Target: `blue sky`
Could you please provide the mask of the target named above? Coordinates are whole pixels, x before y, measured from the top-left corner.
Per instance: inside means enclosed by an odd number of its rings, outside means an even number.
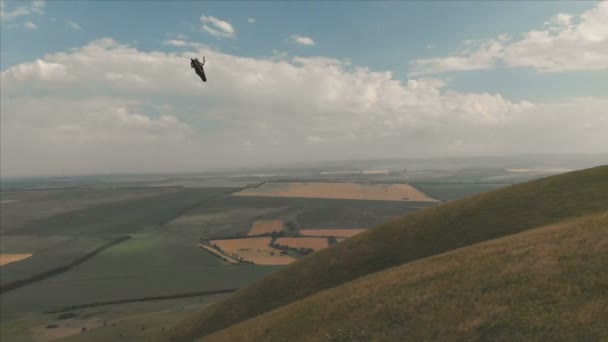
[[[81,46],[92,40],[104,37],[111,37],[121,42],[130,43],[145,51],[167,48],[161,44],[169,33],[187,35],[189,40],[207,44],[225,52],[254,57],[269,56],[274,49],[301,56],[322,56],[351,59],[354,64],[368,67],[373,70],[390,70],[397,79],[407,79],[408,61],[447,54],[458,49],[461,43],[468,39],[490,38],[506,32],[515,34],[541,27],[543,22],[557,13],[564,12],[577,15],[595,6],[595,1],[566,2],[532,1],[522,6],[509,1],[362,2],[271,1],[267,2],[235,1],[222,2],[182,1],[54,1],[46,5],[45,16],[22,17],[2,25],[2,70],[23,62],[34,60],[46,54]],[[528,69],[515,70],[497,70],[469,73],[453,72],[445,74],[451,78],[453,89],[465,91],[483,91],[500,92],[514,99],[548,99],[570,95],[600,95],[603,89],[608,89],[608,79],[604,73],[588,72],[540,75]],[[199,17],[204,14],[220,18],[231,23],[237,32],[235,39],[218,39],[200,31]],[[289,38],[293,33],[312,37],[317,45],[302,47],[289,42]],[[25,1],[5,1],[5,12],[24,5]],[[36,23],[38,30],[30,30],[22,26],[27,20]],[[81,30],[71,29],[65,21],[77,22]],[[257,22],[249,23],[247,18],[254,18]]]
[[[246,156],[255,150],[260,161],[282,161],[317,158],[359,157],[394,156],[433,156],[536,152],[580,152],[600,150],[599,143],[608,142],[598,133],[606,123],[606,92],[608,82],[608,4],[595,1],[402,1],[398,2],[226,1],[6,1],[2,1],[1,44],[2,98],[2,112],[3,131],[15,125],[3,138],[3,158],[14,174],[32,167],[23,161],[25,153],[59,155],[77,172],[86,172],[86,167],[73,161],[84,153],[99,153],[92,136],[124,152],[120,161],[142,153],[131,143],[153,138],[167,150],[188,147],[190,152],[213,146],[208,157],[226,164],[230,158],[249,162]],[[186,57],[206,55],[209,82],[203,86],[191,75]],[[580,130],[560,133],[575,143],[557,144],[554,137],[529,133],[547,128],[547,121],[555,122],[554,133],[580,126]],[[50,104],[66,107],[65,114],[45,118],[41,108]],[[15,146],[36,144],[23,138],[34,133],[43,148],[25,151]],[[177,158],[171,161],[181,169],[198,169],[203,165]],[[146,159],[155,170],[161,167]],[[105,134],[112,127],[117,132]]]

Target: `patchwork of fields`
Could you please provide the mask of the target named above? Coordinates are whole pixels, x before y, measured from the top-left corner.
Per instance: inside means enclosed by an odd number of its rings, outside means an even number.
[[[311,251],[318,251],[381,223],[438,204],[435,198],[443,199],[441,187],[434,189],[430,196],[408,184],[294,182],[288,183],[270,182],[257,187],[243,189],[236,187],[260,182],[251,180],[225,181],[216,179],[208,181],[186,180],[157,181],[162,187],[126,182],[85,188],[0,192],[2,204],[0,251],[1,285],[27,278],[70,263],[121,236],[131,237],[106,249],[89,259],[47,279],[1,294],[0,323],[11,328],[2,333],[18,331],[29,339],[43,340],[64,334],[86,335],[76,331],[84,326],[101,331],[114,329],[99,323],[109,319],[104,310],[97,311],[92,319],[58,322],[46,317],[22,327],[17,324],[26,314],[91,304],[241,288],[299,259]],[[129,312],[136,304],[115,305],[119,312]],[[60,329],[46,329],[47,324],[59,324]],[[215,188],[211,185],[228,185],[232,187]],[[134,328],[133,334],[144,333]],[[177,310],[168,304],[167,310]],[[78,310],[79,315],[87,310]]]
[[[222,240],[214,240],[209,242],[213,245],[217,245],[221,250],[226,252],[228,255],[251,262],[258,265],[286,265],[296,260],[292,257],[281,253],[281,251],[270,247],[272,237],[255,237],[251,238]]]

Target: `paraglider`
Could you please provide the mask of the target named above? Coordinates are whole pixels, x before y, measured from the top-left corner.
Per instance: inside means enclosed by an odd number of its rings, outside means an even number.
[[[200,77],[203,82],[206,82],[207,80],[203,67],[205,63],[205,58],[203,55],[203,62],[201,63],[197,58],[191,59],[191,67],[195,69],[196,74]]]

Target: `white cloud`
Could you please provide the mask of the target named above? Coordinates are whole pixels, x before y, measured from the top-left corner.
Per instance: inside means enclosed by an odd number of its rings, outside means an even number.
[[[72,29],[77,30],[81,30],[81,26],[77,23],[73,21],[69,20],[67,21],[66,22],[67,26]]]
[[[203,47],[204,45],[199,43],[193,42],[189,42],[182,40],[176,39],[172,39],[170,40],[164,40],[163,44],[176,47]]]
[[[298,35],[292,35],[291,38],[294,42],[300,45],[310,46],[315,45],[315,44],[314,40],[309,37]]]
[[[6,11],[6,6],[5,1],[0,1],[0,19],[3,21],[8,21],[16,18],[22,16],[27,16],[33,13],[39,14],[40,15],[44,14],[45,1],[35,0],[25,6],[24,5],[18,6],[9,11]],[[18,2],[19,4],[24,3],[22,2]]]
[[[507,38],[506,36],[501,39],[493,39],[483,42],[468,42],[465,52],[454,56],[417,60],[411,63],[411,67],[417,71],[410,73],[410,76],[415,76],[432,73],[438,73],[448,71],[459,71],[476,70],[491,69],[495,67],[497,57],[502,54],[504,47],[504,42]],[[471,48],[473,44],[476,48]]]
[[[393,78],[392,73],[372,71],[345,61],[322,57],[308,58],[280,56],[253,58],[222,53],[207,47],[186,46],[183,52],[142,51],[110,39],[101,39],[76,49],[44,56],[35,61],[14,66],[1,73],[2,90],[0,103],[1,173],[7,176],[36,172],[53,173],[57,164],[74,173],[98,172],[181,171],[223,166],[240,166],[252,163],[356,157],[402,157],[548,152],[602,152],[608,144],[607,98],[579,98],[547,103],[510,100],[499,94],[450,91],[447,81],[430,78],[411,79],[404,83]],[[189,66],[188,57],[194,54],[207,56],[206,70],[209,81],[203,84]]]
[[[38,29],[38,26],[32,22],[30,21],[24,23],[24,27],[30,30],[34,30]]]
[[[256,23],[256,19],[254,18],[249,18],[246,20],[250,23]]]
[[[236,36],[236,32],[232,25],[228,22],[217,18],[212,16],[208,16],[202,15],[200,18],[201,22],[203,25],[202,29],[208,33],[216,37],[223,38],[233,38]]]
[[[551,25],[551,24],[559,26],[570,26],[572,21],[573,16],[569,14],[561,13],[560,13],[550,20],[550,22],[546,22],[545,25]]]
[[[475,70],[491,69],[496,67],[498,61],[502,61],[507,67],[529,67],[541,72],[557,72],[587,70],[608,70],[608,1],[601,1],[593,8],[580,15],[574,24],[572,15],[561,13],[545,23],[547,27],[542,30],[535,30],[523,33],[520,38],[516,40],[504,35],[497,38],[479,41],[473,48],[468,48],[451,56],[416,60],[410,63],[411,76],[452,71]]]

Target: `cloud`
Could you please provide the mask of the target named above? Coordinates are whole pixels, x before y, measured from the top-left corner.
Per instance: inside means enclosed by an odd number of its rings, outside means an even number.
[[[208,16],[202,15],[200,18],[201,22],[203,25],[202,29],[208,33],[216,37],[223,38],[233,38],[236,36],[236,32],[232,25],[228,22],[217,18],[212,16]]]
[[[315,45],[315,44],[314,40],[309,37],[298,35],[292,35],[291,38],[294,42],[300,45],[309,46]]]
[[[34,13],[40,15],[44,14],[44,10],[46,2],[44,1],[36,0],[25,6],[18,6],[13,9],[14,10],[6,11],[5,1],[0,1],[0,19],[4,21],[9,21],[21,16],[27,16]]]
[[[545,22],[545,25],[567,26],[569,26],[572,24],[572,20],[573,16],[568,14],[562,13],[560,13],[551,19],[550,22]]]
[[[246,20],[250,23],[256,23],[256,19],[254,18],[249,18]]]
[[[32,22],[30,21],[24,23],[24,27],[30,30],[34,30],[38,29],[38,26]]]
[[[495,67],[497,57],[503,52],[503,42],[508,38],[504,35],[502,39],[492,39],[487,41],[479,42],[468,41],[466,53],[453,56],[412,61],[411,66],[416,71],[410,73],[410,76],[415,76],[433,73],[439,73],[449,71],[461,71],[476,70],[491,69]],[[473,43],[477,46],[472,48]]]
[[[186,46],[179,52],[143,51],[106,37],[72,50],[45,55],[36,60],[11,67],[1,73],[2,90],[0,104],[1,171],[3,176],[58,172],[58,165],[72,173],[109,172],[194,171],[212,167],[239,166],[269,162],[288,162],[297,160],[435,156],[554,152],[606,152],[608,123],[607,98],[575,98],[554,102],[513,101],[497,93],[473,93],[450,90],[448,81],[435,78],[422,78],[398,81],[391,72],[374,71],[334,58],[274,56],[266,58],[252,58],[223,53],[204,46]],[[187,58],[193,54],[207,56],[206,72],[210,81],[204,84],[191,70]]]
[[[81,30],[81,26],[77,23],[73,21],[69,20],[67,22],[66,20],[66,25],[70,28],[76,30]]]
[[[410,76],[455,71],[494,69],[500,61],[507,67],[525,67],[532,68],[540,72],[557,72],[591,70],[608,70],[608,1],[601,1],[593,8],[580,15],[575,24],[573,15],[561,13],[545,23],[545,29],[531,31],[523,33],[519,39],[513,39],[505,34],[496,38],[478,41],[471,46],[470,42],[464,50],[450,56],[416,60],[410,63]]]
[[[169,40],[165,40],[162,44],[177,47],[203,47],[204,45],[199,43],[193,42],[189,42],[182,40],[176,39],[173,39]]]

